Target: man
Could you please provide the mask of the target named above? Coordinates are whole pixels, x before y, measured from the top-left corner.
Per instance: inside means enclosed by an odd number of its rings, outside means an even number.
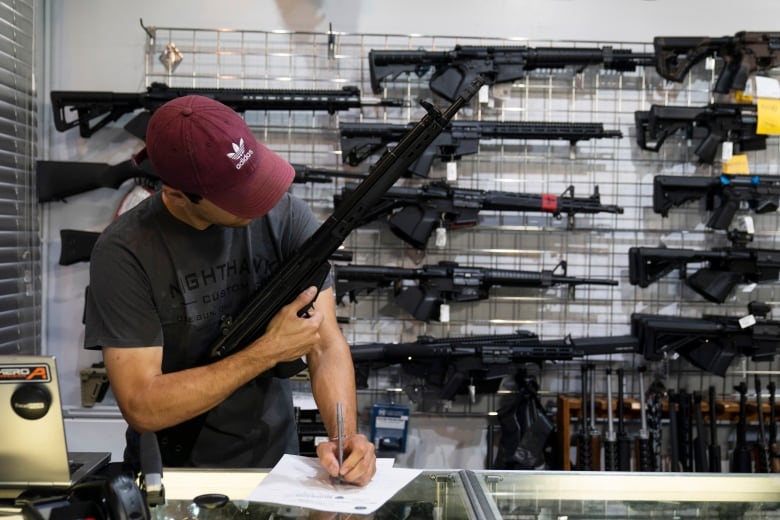
[[[221,318],[236,315],[272,274],[320,225],[307,205],[287,192],[295,174],[292,166],[258,142],[241,117],[225,105],[201,96],[186,96],[170,101],[153,113],[148,126],[145,152],[163,182],[162,190],[119,217],[103,232],[92,253],[86,312],[85,347],[102,350],[111,387],[128,426],[125,460],[137,467],[140,432],[156,431],[165,466],[244,467],[273,467],[284,453],[297,453],[297,436],[289,380],[270,376],[277,363],[307,358],[313,393],[331,439],[317,446],[318,459],[330,474],[364,486],[375,474],[374,446],[357,430],[354,372],[349,347],[337,324],[330,278],[318,294],[316,286],[306,290],[274,317],[261,337],[233,354],[207,364],[209,347],[220,333]],[[338,466],[336,410],[340,401],[344,419],[344,461]],[[299,310],[317,299],[307,314],[299,318]]]

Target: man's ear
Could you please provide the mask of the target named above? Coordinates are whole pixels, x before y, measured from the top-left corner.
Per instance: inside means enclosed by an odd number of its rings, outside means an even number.
[[[186,195],[180,190],[171,187],[163,184],[162,188],[162,192],[165,199],[170,203],[179,207],[183,207],[190,203],[190,202]]]

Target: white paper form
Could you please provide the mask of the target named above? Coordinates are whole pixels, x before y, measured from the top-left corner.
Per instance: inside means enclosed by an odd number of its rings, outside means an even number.
[[[278,463],[250,494],[247,500],[252,501],[302,507],[328,512],[366,514],[373,513],[401,489],[422,472],[418,469],[393,468],[394,459],[390,458],[377,459],[375,476],[366,486],[360,487],[352,485],[336,483],[320,464],[318,458],[284,455]]]

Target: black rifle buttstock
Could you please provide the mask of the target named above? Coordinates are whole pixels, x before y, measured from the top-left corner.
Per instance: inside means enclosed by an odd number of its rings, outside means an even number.
[[[655,175],[653,183],[653,211],[667,218],[670,209],[681,206],[689,202],[703,199],[707,200],[711,198],[713,190],[717,187],[718,179],[710,177],[698,177]]]
[[[757,133],[757,109],[755,105],[747,103],[713,103],[702,107],[682,106],[652,105],[648,111],[635,111],[636,140],[639,148],[649,151],[658,152],[665,141],[674,134],[679,134],[693,141],[694,153],[699,163],[710,164],[714,162],[720,145],[727,141],[733,143],[735,153],[765,149],[767,136]]]
[[[665,79],[676,82],[682,82],[693,67],[707,58],[717,58],[721,61],[720,70],[712,91],[721,94],[745,90],[750,75],[756,72],[765,72],[780,65],[780,32],[739,31],[732,36],[714,37],[655,37],[653,41],[656,59],[656,71]]]
[[[128,159],[119,163],[111,165],[106,163],[71,161],[52,161],[40,160],[36,161],[36,184],[38,200],[41,203],[66,199],[68,197],[103,187],[117,189],[126,181],[130,179],[137,179],[145,182],[149,185],[156,185],[160,180],[150,161],[146,160],[137,165],[133,159]]]

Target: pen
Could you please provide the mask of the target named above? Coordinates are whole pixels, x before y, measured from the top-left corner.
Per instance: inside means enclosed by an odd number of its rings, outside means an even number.
[[[337,426],[337,445],[338,455],[339,471],[341,467],[343,462],[343,417],[342,406],[341,402],[336,402]],[[338,483],[342,485],[342,476],[339,472],[338,479]]]

